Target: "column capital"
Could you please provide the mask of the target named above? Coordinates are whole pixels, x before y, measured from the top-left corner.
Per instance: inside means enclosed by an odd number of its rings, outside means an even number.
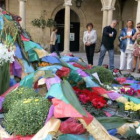
[[[115,7],[106,7],[108,6],[104,7],[100,10],[103,11],[108,11],[113,10],[111,11],[115,10]]]
[[[64,0],[64,6],[72,6],[72,0]]]
[[[27,0],[18,0],[20,3],[20,1],[27,2]]]

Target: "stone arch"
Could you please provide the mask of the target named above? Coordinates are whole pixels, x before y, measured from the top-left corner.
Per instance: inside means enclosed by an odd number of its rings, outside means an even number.
[[[83,9],[78,8],[74,5],[73,5],[70,7],[71,9],[72,10],[76,13],[79,18],[80,22],[80,32],[79,39],[79,43],[80,47],[79,45],[79,51],[83,51],[84,49],[83,41],[82,41],[84,30],[85,32],[85,28],[87,23],[86,16],[85,16],[83,11],[81,10]],[[56,14],[61,10],[65,8],[63,5],[63,3],[61,4],[54,9],[51,15],[51,18],[54,19],[55,19]]]

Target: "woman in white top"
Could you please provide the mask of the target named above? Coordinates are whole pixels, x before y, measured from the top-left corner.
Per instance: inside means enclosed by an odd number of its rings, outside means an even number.
[[[93,65],[93,60],[94,54],[95,46],[97,39],[97,35],[96,30],[93,30],[93,24],[92,23],[88,23],[86,27],[87,27],[87,31],[84,32],[83,41],[83,42],[85,46],[86,54],[88,62],[88,64]]]
[[[133,50],[134,42],[135,42],[132,38],[136,31],[133,27],[133,21],[131,20],[127,20],[127,27],[123,28],[119,37],[120,45],[121,56],[120,57],[120,70],[124,70],[124,69],[126,62],[126,58],[127,60],[127,68],[128,72],[131,72],[132,64],[132,60],[133,58],[132,53],[133,55]]]

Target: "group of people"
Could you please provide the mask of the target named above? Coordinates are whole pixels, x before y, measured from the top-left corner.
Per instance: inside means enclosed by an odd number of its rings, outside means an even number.
[[[138,58],[139,60],[138,68],[137,72],[140,73],[140,23],[137,24],[137,32],[136,29],[134,27],[133,21],[131,20],[127,20],[127,24],[125,28],[123,28],[119,36],[120,45],[120,53],[121,51],[120,60],[120,70],[123,71],[125,67],[125,64],[127,64],[126,68],[127,67],[128,72],[134,72],[136,69]],[[99,58],[98,65],[101,66],[103,62],[106,52],[108,52],[109,56],[109,65],[111,70],[115,69],[114,68],[114,42],[116,38],[117,34],[117,32],[115,28],[117,26],[118,22],[117,20],[113,20],[109,26],[104,27],[103,32]],[[93,25],[92,23],[88,23],[87,26],[87,31],[84,32],[83,41],[85,47],[88,63],[91,65],[93,65],[93,61],[95,46],[97,39],[97,35],[96,30],[93,29]],[[132,60],[133,62],[133,68],[132,65]],[[127,63],[126,62],[127,59]]]
[[[140,23],[137,24],[137,32],[136,29],[134,27],[133,21],[131,20],[127,20],[127,23],[125,28],[123,28],[119,36],[120,45],[120,53],[121,51],[120,60],[120,70],[123,71],[125,67],[125,64],[127,64],[126,68],[127,68],[128,72],[134,72],[136,69],[138,58],[139,60],[138,68],[137,72],[140,73]],[[103,62],[106,52],[108,52],[109,56],[109,66],[112,71],[114,68],[114,42],[116,38],[117,34],[117,32],[115,28],[117,26],[118,22],[117,20],[113,20],[109,26],[104,27],[103,32],[99,58],[98,65],[101,66]],[[92,23],[88,23],[86,27],[87,29],[88,30],[84,32],[83,41],[83,42],[85,46],[86,54],[88,62],[88,64],[93,65],[93,60],[96,42],[97,42],[97,34],[96,30],[93,29],[93,25]],[[60,56],[60,54],[58,50],[57,35],[57,33],[58,29],[56,28],[55,27],[51,35],[51,39],[50,43],[51,47],[51,53],[55,51],[56,51],[57,55]],[[133,68],[132,65],[132,60],[133,62]]]

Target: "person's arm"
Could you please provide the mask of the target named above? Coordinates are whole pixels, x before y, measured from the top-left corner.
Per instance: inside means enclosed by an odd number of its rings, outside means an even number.
[[[86,45],[87,41],[85,35],[86,37],[86,33],[84,31],[83,40],[84,45]]]
[[[92,37],[93,37],[91,40],[91,44],[92,44],[96,43],[97,39],[97,32],[95,30]]]
[[[109,36],[110,33],[109,33],[107,29],[109,27],[105,27],[103,30],[103,35]]]
[[[51,35],[50,44],[53,45],[54,43],[54,37],[55,33],[53,31]]]
[[[122,30],[120,34],[118,40],[119,38],[120,43],[124,38],[124,31]]]

